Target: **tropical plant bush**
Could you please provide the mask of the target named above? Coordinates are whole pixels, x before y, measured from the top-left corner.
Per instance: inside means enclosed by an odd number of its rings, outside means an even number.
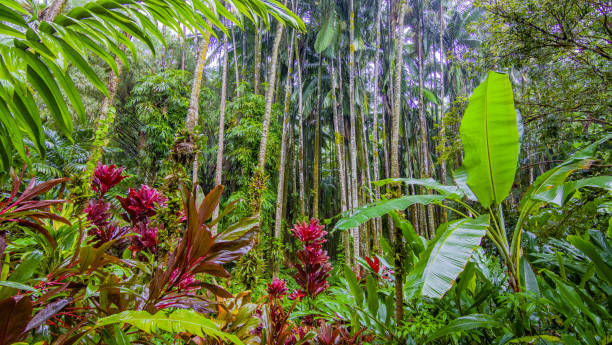
[[[113,0],[5,0],[0,3],[0,344],[66,345],[71,344],[305,345],[522,344],[612,345],[612,204],[610,92],[610,5],[601,1],[442,1]]]

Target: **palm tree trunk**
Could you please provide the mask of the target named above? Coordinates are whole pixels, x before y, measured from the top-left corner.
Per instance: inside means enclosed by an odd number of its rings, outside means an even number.
[[[444,83],[444,66],[446,54],[445,54],[443,38],[444,30],[444,7],[443,5],[444,1],[440,0],[440,30],[439,34],[440,54],[440,125],[440,131],[439,135],[441,139],[443,152],[445,152],[446,138],[445,134],[444,113],[445,86]],[[440,161],[441,167],[441,175],[440,179],[443,184],[446,184],[447,176],[447,163],[445,157]],[[443,221],[448,223],[448,212],[446,208],[443,208]],[[443,201],[443,206],[447,202]]]
[[[274,229],[274,237],[280,241],[281,237],[282,222],[284,199],[284,193],[287,151],[287,139],[289,131],[289,118],[290,96],[292,82],[291,81],[293,57],[293,44],[295,33],[292,36],[288,41],[289,48],[288,63],[288,69],[285,87],[285,102],[283,114],[280,160],[279,167],[279,175],[277,189],[276,211]],[[272,263],[273,269],[273,276],[277,277],[279,268],[279,263],[276,261]]]
[[[404,14],[406,5],[404,0],[397,1],[397,9],[398,13],[396,26],[395,43],[394,103],[391,128],[391,177],[396,178],[400,178],[399,161],[399,139],[401,100],[401,82],[403,63],[402,55],[403,53],[403,42],[404,38],[403,31]],[[403,257],[403,245],[400,231],[395,231],[394,242],[396,276],[395,293],[395,315],[396,321],[400,326],[403,322],[403,282],[404,278]],[[401,193],[401,187],[397,184],[394,188],[394,196],[398,198]]]
[[[262,172],[264,172],[270,123],[271,119],[272,101],[275,88],[276,72],[276,68],[278,57],[278,52],[283,31],[283,24],[278,23],[276,30],[271,59],[272,59],[268,81],[268,87],[265,96],[265,110],[263,122],[262,134],[259,151],[258,160],[258,169]]]
[[[181,65],[180,69],[185,71],[186,50],[186,37],[185,39],[186,31],[186,26],[183,26],[182,46],[181,53]]]
[[[239,88],[240,82],[240,78],[238,65],[237,48],[234,33],[233,26],[231,32],[232,44],[232,45],[234,52],[233,56],[235,72],[235,80],[236,96],[240,98],[240,92]]]
[[[319,190],[320,156],[320,121],[321,99],[321,73],[322,57],[319,55],[318,79],[317,80],[317,106],[315,124],[314,150],[313,169],[313,217],[318,219],[319,215]]]
[[[298,167],[299,189],[300,217],[301,218],[305,216],[305,190],[304,167],[304,145],[303,112],[303,101],[302,70],[302,66],[300,60],[300,56],[296,37],[295,43],[296,59],[298,78],[298,120]]]
[[[163,44],[162,46],[160,56],[160,69],[161,71],[165,71],[166,67],[166,57],[167,53],[166,48]],[[164,25],[162,25],[161,33],[163,38],[165,39],[167,27]]]
[[[341,212],[344,213],[347,211],[346,177],[344,154],[344,136],[340,129],[340,120],[338,112],[338,108],[336,94],[336,76],[333,59],[329,65],[330,71],[329,71],[332,87],[332,98],[333,110],[334,134],[336,149],[336,155],[338,162],[338,166],[340,190],[340,196]],[[348,232],[344,231],[343,230],[342,237],[346,265],[350,265],[351,260],[350,249],[350,245],[348,236]]]
[[[378,181],[379,179],[379,160],[378,141],[379,143],[378,134],[378,102],[379,98],[378,91],[378,81],[380,65],[380,25],[383,0],[378,0],[377,3],[376,30],[376,36],[375,47],[376,51],[375,55],[374,76],[373,107],[373,119],[372,142],[373,180]],[[377,217],[376,222],[374,238],[374,246],[376,251],[380,251],[379,237],[382,230],[382,219]],[[377,185],[374,189],[374,196],[376,200],[380,200],[380,189]]]
[[[220,107],[218,148],[217,153],[215,180],[215,185],[222,185],[222,175],[224,143],[224,127],[226,103],[227,91],[228,48],[227,36],[225,36],[223,46],[223,66],[222,77],[221,100]],[[219,212],[219,205],[217,204],[213,213],[213,219],[217,219]],[[216,234],[217,225],[212,227],[212,233]]]
[[[198,154],[196,133],[193,132],[198,122],[199,112],[199,99],[207,51],[210,41],[210,33],[207,33],[204,38],[201,44],[193,76],[193,80],[190,98],[190,101],[185,124],[185,128],[194,141],[194,156],[192,176],[192,181],[193,185],[197,185],[198,173]]]
[[[255,38],[254,67],[254,93],[259,95],[259,89],[261,69],[261,53],[262,45],[261,34],[259,29],[259,25],[257,22],[255,25]]]
[[[87,176],[91,178],[96,165],[101,158],[102,154],[102,149],[108,142],[108,134],[110,127],[114,121],[114,112],[110,112],[120,79],[118,74],[117,74],[111,69],[108,79],[107,88],[109,95],[102,100],[97,120],[97,126],[95,134],[94,146],[91,151],[87,165]],[[117,57],[115,57],[115,62],[118,68],[118,73],[120,73],[122,69],[122,61]]]
[[[358,203],[358,197],[357,164],[356,128],[355,105],[355,85],[354,46],[354,30],[355,26],[354,19],[354,7],[353,0],[349,0],[349,34],[350,38],[349,65],[349,94],[350,130],[350,143],[351,165],[352,207],[357,207]],[[360,243],[359,228],[355,228],[351,230],[353,237],[353,251],[354,255],[353,262],[353,268],[357,270],[357,262],[356,260],[359,254]]]
[[[423,91],[424,86],[423,67],[424,63],[423,44],[423,15],[422,4],[421,4],[418,17],[418,28],[416,33],[417,37],[418,67],[419,89],[419,103],[418,101],[420,127],[422,160],[423,164],[422,169],[424,178],[428,178],[431,177],[429,144],[428,136],[427,123],[425,115]],[[429,238],[432,238],[435,231],[434,212],[432,203],[427,206],[427,225]]]

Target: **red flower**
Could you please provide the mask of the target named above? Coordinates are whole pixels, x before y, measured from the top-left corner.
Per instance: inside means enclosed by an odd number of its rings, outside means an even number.
[[[150,217],[156,214],[155,208],[158,206],[164,205],[166,198],[157,191],[157,190],[146,185],[141,185],[140,189],[136,190],[137,189],[130,188],[128,192],[128,197],[124,198],[117,196],[117,197],[127,214],[126,220],[131,221],[133,224],[144,221],[149,217]]]
[[[322,229],[325,227],[319,224],[319,220],[312,218],[308,224],[304,221],[305,222],[295,224],[293,229],[290,229],[296,237],[307,246],[313,244],[321,244],[326,241],[322,238],[328,233]]]
[[[111,216],[111,212],[108,212],[110,208],[110,204],[106,202],[102,199],[90,199],[89,202],[88,207],[84,210],[87,215],[87,219],[95,225],[100,227],[108,225],[108,220]]]
[[[110,189],[122,181],[126,176],[121,175],[125,168],[118,168],[114,165],[104,165],[99,162],[94,171],[94,175],[92,181],[92,188],[98,193],[102,196]]]
[[[273,278],[275,279],[271,282],[273,283],[267,285],[267,291],[270,298],[271,299],[281,299],[286,295],[288,290],[287,289],[286,283],[284,280],[280,280],[277,278]]]
[[[380,261],[378,257],[376,256],[373,257],[373,259],[367,256],[364,258],[370,268],[377,274],[379,273],[380,269]]]
[[[296,224],[291,231],[303,244],[303,250],[298,251],[297,256],[301,263],[295,266],[297,270],[297,274],[294,278],[301,288],[300,293],[311,298],[315,298],[319,294],[326,290],[329,286],[327,279],[331,270],[327,253],[321,246],[327,241],[323,237],[328,233],[323,230],[324,226],[320,225],[318,220],[312,218],[308,224],[305,222]],[[297,295],[293,295],[295,300]]]
[[[158,242],[157,233],[158,229],[155,227],[149,227],[150,224],[138,223],[131,229],[139,235],[131,237],[132,241],[132,246],[131,244],[130,249],[136,251],[145,250],[149,250],[156,253]]]

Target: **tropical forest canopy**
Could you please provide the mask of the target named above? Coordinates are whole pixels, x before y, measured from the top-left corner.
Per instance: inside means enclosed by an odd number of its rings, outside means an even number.
[[[612,5],[601,0],[281,0],[1,0],[0,9],[0,344],[187,344],[346,345],[369,344],[612,344]]]

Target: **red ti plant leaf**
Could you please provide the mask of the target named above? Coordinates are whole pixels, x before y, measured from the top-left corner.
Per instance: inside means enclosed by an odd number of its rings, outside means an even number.
[[[141,185],[140,189],[136,189],[130,188],[128,192],[128,197],[125,198],[117,196],[117,198],[126,212],[125,218],[133,224],[140,222],[145,222],[150,217],[156,214],[156,210],[157,206],[165,204],[166,198],[155,189],[145,185]]]
[[[122,176],[122,172],[126,169],[124,167],[118,168],[114,165],[104,165],[99,162],[94,171],[91,185],[93,190],[99,193],[100,197],[104,196],[106,192],[126,178],[128,176]]]
[[[135,251],[139,251],[147,249],[153,252],[157,252],[157,246],[159,243],[157,235],[158,230],[157,227],[152,227],[148,224],[140,222],[133,227],[133,231],[139,235],[131,237],[132,245],[131,243],[130,249]]]
[[[10,297],[1,301],[0,302],[0,345],[8,345],[18,341],[22,336],[25,331],[28,324],[32,318],[32,314],[33,308],[28,296],[24,296],[20,298],[16,298]]]
[[[11,195],[5,199],[0,201],[0,224],[8,222],[14,222],[38,232],[45,236],[51,245],[55,247],[55,241],[40,222],[41,219],[49,219],[65,223],[70,224],[68,220],[58,215],[49,212],[50,206],[60,204],[65,202],[65,200],[31,200],[42,195],[47,192],[56,185],[67,182],[69,178],[60,178],[42,182],[37,185],[33,178],[24,191],[19,195],[19,187],[21,184],[21,179],[15,178]]]
[[[87,219],[97,226],[104,226],[108,225],[111,214],[109,211],[111,205],[103,199],[90,199],[88,205],[84,211],[87,215]]]
[[[198,203],[196,193],[184,186],[182,191],[185,214],[187,219],[185,232],[175,249],[169,256],[165,266],[157,268],[150,284],[144,307],[148,312],[155,312],[158,308],[168,306],[164,301],[170,294],[176,299],[177,295],[188,296],[194,292],[179,288],[196,273],[206,273],[219,278],[230,278],[229,274],[222,265],[238,259],[252,248],[254,235],[257,224],[255,220],[248,218],[214,235],[210,231],[210,225],[203,222],[211,217],[209,213],[217,206],[223,187],[218,186]],[[218,297],[227,298],[232,297],[222,286],[199,282],[190,282],[190,286],[196,286],[209,290]]]

